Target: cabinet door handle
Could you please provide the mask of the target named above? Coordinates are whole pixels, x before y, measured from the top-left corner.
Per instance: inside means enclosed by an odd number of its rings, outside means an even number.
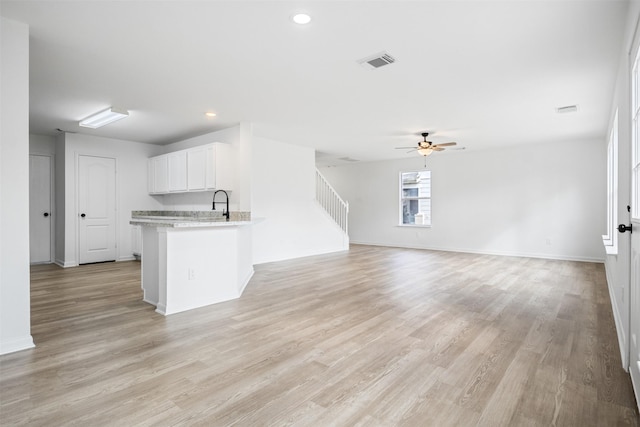
[[[44,214],[44,217],[48,217],[49,215],[48,211],[47,213],[46,211]]]
[[[82,218],[86,217],[86,215],[87,214],[83,213],[80,215]]]

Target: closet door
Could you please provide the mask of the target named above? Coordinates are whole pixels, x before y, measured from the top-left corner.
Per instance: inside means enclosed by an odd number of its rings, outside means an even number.
[[[29,186],[30,214],[30,261],[32,264],[43,263],[50,263],[52,260],[52,215],[52,158],[48,156],[38,155],[29,155]]]
[[[79,155],[78,160],[78,234],[79,264],[116,260],[116,160],[112,158]]]

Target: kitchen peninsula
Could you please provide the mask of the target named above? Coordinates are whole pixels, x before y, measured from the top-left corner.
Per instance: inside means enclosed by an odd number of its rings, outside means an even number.
[[[142,286],[144,293],[143,300],[155,306],[158,313],[168,315],[216,303],[239,298],[253,274],[250,217],[250,212],[231,212],[229,220],[216,211],[133,211],[130,225],[142,225]]]

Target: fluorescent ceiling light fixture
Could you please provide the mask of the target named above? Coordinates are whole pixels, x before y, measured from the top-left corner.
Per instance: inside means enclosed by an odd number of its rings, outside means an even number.
[[[84,127],[95,129],[124,118],[129,116],[128,111],[114,108],[110,106],[110,108],[90,116],[79,122],[79,126]]]
[[[311,17],[307,14],[303,13],[297,13],[299,14],[295,14],[291,19],[296,23],[302,25],[307,24],[311,21]]]

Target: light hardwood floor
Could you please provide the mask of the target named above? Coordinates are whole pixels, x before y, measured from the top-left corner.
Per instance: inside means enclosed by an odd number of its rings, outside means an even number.
[[[359,426],[594,426],[639,425],[629,376],[622,370],[603,266],[599,264],[373,247],[355,245],[347,252],[256,266],[256,273],[241,299],[163,318],[141,300],[139,262],[101,264],[64,269],[53,266],[32,267],[32,331],[37,348],[0,357],[0,422],[4,425],[55,426],[72,424],[84,426],[184,425],[195,426]]]

